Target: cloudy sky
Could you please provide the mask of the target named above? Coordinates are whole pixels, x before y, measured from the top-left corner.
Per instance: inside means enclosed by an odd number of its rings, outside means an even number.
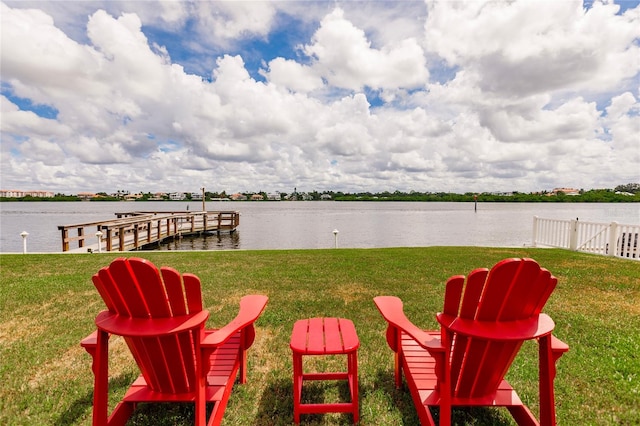
[[[606,188],[640,180],[640,7],[638,1],[556,0],[520,1],[173,1],[2,1],[1,5],[1,189],[44,190],[67,193],[86,191],[197,191],[203,186],[210,191],[345,191],[538,191],[557,187]]]

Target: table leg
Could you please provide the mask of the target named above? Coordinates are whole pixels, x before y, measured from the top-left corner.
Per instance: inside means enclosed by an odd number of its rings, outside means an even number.
[[[300,411],[301,397],[303,381],[302,374],[303,376],[302,367],[302,356],[294,353],[293,356],[293,394],[294,404],[294,423],[299,425],[300,421]]]
[[[359,420],[359,401],[358,378],[357,351],[355,351],[348,355],[348,360],[349,384],[351,393],[353,408],[353,423],[357,424]]]

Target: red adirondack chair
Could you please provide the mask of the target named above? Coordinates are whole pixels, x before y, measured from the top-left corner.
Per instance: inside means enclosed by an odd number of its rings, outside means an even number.
[[[438,331],[422,331],[404,315],[402,302],[398,297],[386,296],[375,297],[374,302],[388,324],[386,340],[395,354],[395,383],[397,388],[401,388],[403,371],[422,424],[436,424],[428,407],[439,407],[439,425],[450,425],[452,406],[505,406],[519,425],[556,425],[553,379],[556,374],[555,364],[559,357],[568,350],[568,346],[553,336],[554,321],[541,311],[557,283],[557,279],[531,259],[505,259],[490,269],[475,269],[465,281],[465,276],[453,276],[447,281],[443,311],[435,316],[442,328]],[[540,422],[522,402],[515,391],[504,378],[523,342],[530,339],[537,339],[539,346],[539,384]]]
[[[199,277],[191,274],[182,275],[172,268],[164,267],[159,270],[149,261],[137,258],[119,258],[93,276],[93,282],[108,308],[96,317],[97,330],[80,343],[93,358],[94,388],[93,425],[124,425],[139,402],[195,402],[195,424],[199,426],[220,424],[236,377],[240,369],[240,383],[246,383],[246,350],[252,345],[255,335],[254,323],[266,306],[267,297],[258,294],[241,298],[239,312],[235,319],[219,330],[205,330],[205,323],[210,313],[203,309]],[[122,400],[108,416],[108,350],[109,338],[111,334],[123,336],[142,374],[131,386]],[[206,403],[213,403],[213,409],[207,424]]]

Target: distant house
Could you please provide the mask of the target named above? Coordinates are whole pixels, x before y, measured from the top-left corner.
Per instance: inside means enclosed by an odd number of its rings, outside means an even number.
[[[54,197],[54,193],[49,191],[28,191],[27,190],[26,195],[34,197],[43,198],[52,198]]]
[[[565,195],[572,196],[580,195],[580,191],[578,189],[570,188],[554,188],[552,192],[551,191],[551,195],[558,195],[558,193],[564,193]]]
[[[311,201],[313,200],[313,196],[311,194],[305,193],[301,193],[303,194],[299,194],[300,199],[304,201]]]
[[[322,199],[320,200],[331,200],[332,198],[330,194],[325,194],[327,193],[323,194],[322,194],[320,198]]]
[[[278,192],[274,193],[268,193],[267,196],[267,200],[272,201],[281,201],[281,194]]]
[[[11,190],[0,190],[0,197],[12,198],[16,198],[29,196],[39,198],[53,198],[55,193],[48,191],[33,191]]]
[[[251,201],[260,201],[264,200],[264,196],[261,194],[253,194],[251,197]]]
[[[95,197],[96,197],[96,195],[95,193],[87,192],[79,192],[77,195],[80,199],[85,200],[89,200]]]
[[[173,201],[178,201],[183,200],[186,198],[184,193],[180,192],[169,193],[169,199]]]
[[[127,201],[134,201],[143,198],[143,194],[141,193],[137,193],[135,194],[129,194],[125,195],[124,200]]]
[[[166,196],[166,194],[162,192],[155,192],[149,199],[149,201],[159,201],[164,200],[164,199]]]
[[[24,192],[23,191],[15,190],[0,190],[0,197],[13,198],[15,198],[22,197]]]
[[[198,192],[192,192],[191,195],[191,200],[202,200],[202,193]]]
[[[239,193],[235,193],[230,196],[230,199],[234,201],[243,201],[247,200],[247,197],[243,194]]]

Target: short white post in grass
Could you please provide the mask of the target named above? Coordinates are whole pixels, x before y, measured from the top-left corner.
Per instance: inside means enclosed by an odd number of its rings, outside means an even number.
[[[334,247],[337,248],[338,246],[338,235],[339,231],[336,229],[333,230],[334,238]]]
[[[24,231],[20,234],[23,240],[23,254],[26,254],[27,252],[27,237],[29,234],[25,231]]]
[[[97,236],[98,244],[98,253],[101,253],[101,238],[103,234],[101,231],[97,231],[95,234],[96,238]]]

